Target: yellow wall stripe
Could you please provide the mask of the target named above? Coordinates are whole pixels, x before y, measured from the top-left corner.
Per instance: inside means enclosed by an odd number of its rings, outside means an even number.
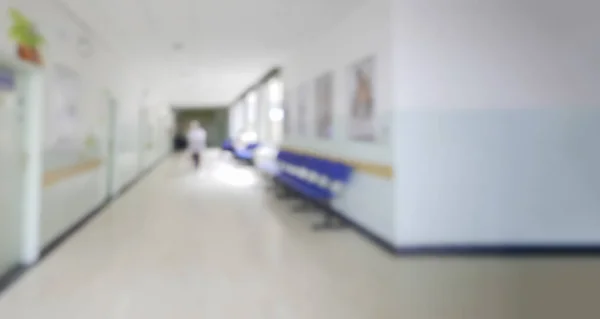
[[[94,170],[98,168],[102,165],[102,161],[99,159],[94,159],[92,160],[88,160],[72,166],[64,168],[51,171],[45,172],[43,178],[43,187],[46,188],[54,185],[62,181],[84,173]]]
[[[293,148],[285,146],[280,148],[285,151],[292,152],[298,154],[310,156],[329,160],[341,162],[353,167],[356,170],[360,171],[364,173],[381,177],[385,179],[393,179],[394,175],[393,166],[386,164],[382,164],[369,162],[343,158],[336,156],[326,155],[317,153],[317,152]]]

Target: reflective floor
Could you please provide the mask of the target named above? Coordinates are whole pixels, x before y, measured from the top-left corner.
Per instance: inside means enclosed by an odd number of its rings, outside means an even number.
[[[188,158],[171,157],[97,217],[0,297],[0,319],[324,319],[537,319],[598,318],[600,313],[600,258],[475,258],[471,257],[413,258],[393,258],[351,230],[316,233],[309,226],[321,216],[309,213],[293,213],[288,202],[277,201],[265,190],[260,177],[251,169],[220,158],[216,152],[207,157],[201,172],[192,171]]]
[[[262,318],[374,318],[395,318],[394,285],[386,275],[393,271],[393,259],[350,231],[314,234],[310,229],[311,222],[319,220],[319,215],[308,213],[292,213],[286,203],[278,202],[265,190],[260,177],[251,169],[220,158],[217,153],[211,153],[200,172],[193,172],[187,158],[171,158],[133,188],[29,273],[0,298],[0,318],[129,319],[176,318]]]

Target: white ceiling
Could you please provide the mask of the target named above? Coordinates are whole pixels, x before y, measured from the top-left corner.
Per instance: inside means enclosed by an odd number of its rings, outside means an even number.
[[[121,53],[140,70],[144,70],[150,89],[165,95],[167,100],[174,104],[214,105],[228,103],[273,66],[279,64],[296,44],[330,27],[356,6],[365,0],[100,0],[60,0],[101,38],[117,51]],[[179,51],[173,49],[173,43],[182,43],[183,49]]]

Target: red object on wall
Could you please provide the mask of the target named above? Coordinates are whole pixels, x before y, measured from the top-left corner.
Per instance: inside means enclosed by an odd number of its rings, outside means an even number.
[[[36,65],[42,65],[41,55],[40,55],[38,50],[36,48],[28,47],[23,45],[19,45],[18,48],[18,56],[24,61],[26,61],[32,63]]]

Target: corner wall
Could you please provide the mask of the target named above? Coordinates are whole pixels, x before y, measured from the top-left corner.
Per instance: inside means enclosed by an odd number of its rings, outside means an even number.
[[[598,259],[572,251],[574,255],[540,256],[533,255],[467,256],[452,248],[512,248],[516,246],[599,245],[600,175],[597,168],[600,158],[600,149],[597,139],[600,127],[598,54],[599,5],[592,1],[533,1],[499,0],[488,1],[396,0],[392,7],[394,55],[393,77],[395,117],[394,165],[397,175],[396,199],[397,235],[401,248],[439,248],[450,256],[417,257],[403,254],[398,260],[400,270],[398,300],[399,317],[426,319],[557,319],[571,316],[594,317],[600,310],[594,298],[600,291],[597,273]]]
[[[599,244],[600,215],[595,213],[600,209],[600,176],[596,166],[600,159],[600,145],[596,142],[600,132],[600,92],[595,33],[600,24],[592,12],[598,12],[600,5],[589,2],[549,2],[538,5],[523,1],[445,2],[394,1],[393,9],[395,137],[394,146],[397,181],[396,195],[397,235],[401,246],[556,245]]]

